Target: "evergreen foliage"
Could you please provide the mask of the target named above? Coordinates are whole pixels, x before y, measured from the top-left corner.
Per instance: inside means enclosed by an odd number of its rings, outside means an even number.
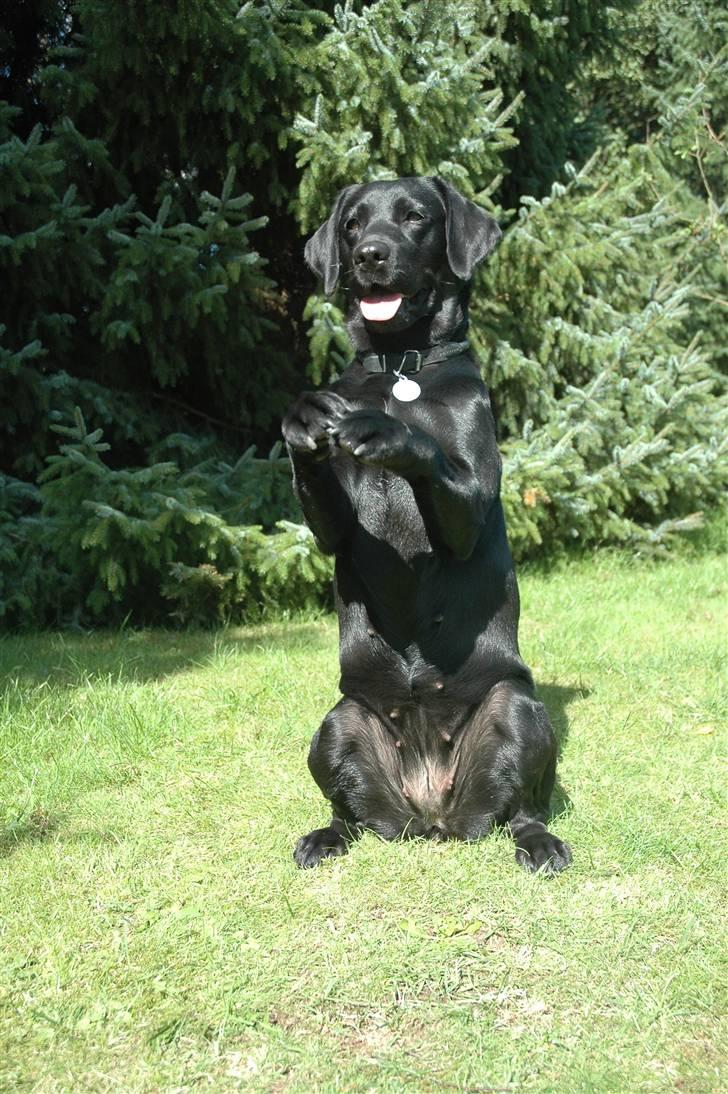
[[[257,460],[249,449],[233,467],[211,458],[184,471],[171,461],[158,461],[145,467],[113,469],[104,461],[109,449],[100,429],[89,432],[81,412],[77,409],[73,426],[52,426],[64,439],[57,454],[50,456],[36,488],[4,476],[0,477],[0,548],[5,578],[0,590],[0,614],[9,624],[78,623],[83,620],[112,622],[132,613],[137,621],[149,621],[167,615],[187,623],[207,623],[254,617],[264,606],[284,602],[290,611],[313,605],[324,597],[332,572],[330,560],[321,557],[308,528],[274,516],[292,505],[287,463],[277,447],[266,462]],[[249,523],[255,511],[269,513],[269,529]],[[186,447],[187,438],[175,438],[178,447]],[[35,502],[33,515],[22,515]]]
[[[690,236],[680,217],[650,192],[658,174],[649,150],[637,146],[624,156],[590,163],[566,185],[556,184],[541,202],[529,200],[482,278],[479,333],[488,333],[480,350],[496,395],[504,445],[510,535],[517,552],[568,535],[583,543],[630,540],[655,542],[653,524],[666,514],[689,514],[697,497],[705,505],[720,497],[728,454],[725,401],[717,397],[719,381],[695,338],[685,335],[694,290],[678,278],[671,258]],[[674,526],[667,520],[661,530],[667,536]]]
[[[478,29],[478,3],[443,4],[433,0],[413,5],[405,0],[381,0],[357,13],[351,0],[335,8],[334,23],[312,54],[317,90],[310,116],[300,112],[293,127],[301,147],[296,162],[302,170],[298,198],[301,224],[308,232],[328,215],[331,194],[353,179],[364,181],[405,175],[440,174],[462,189],[484,196],[499,183],[503,151],[517,143],[507,125],[523,97],[519,94],[506,103],[489,61],[498,44]]]
[[[711,359],[724,371],[727,362],[725,328],[728,305],[728,245],[725,226],[726,198],[728,194],[728,152],[725,144],[728,112],[728,14],[721,5],[680,0],[645,0],[626,16],[625,32],[617,38],[615,67],[593,65],[584,91],[598,100],[612,132],[633,143],[644,143],[653,153],[661,193],[689,230],[671,261],[695,287],[685,329],[700,334],[701,344]]]
[[[302,262],[302,238],[325,216],[338,189],[349,182],[417,173],[442,175],[499,216],[505,237],[474,286],[471,335],[493,395],[504,456],[504,495],[511,539],[517,557],[552,552],[569,543],[629,542],[652,551],[695,522],[725,488],[725,408],[720,369],[725,365],[728,18],[709,0],[586,0],[349,0],[345,2],[177,0],[172,5],[106,4],[96,0],[45,0],[17,7],[0,43],[0,395],[0,617],[10,626],[167,619],[193,623],[252,617],[270,605],[294,610],[324,598],[331,567],[301,523],[277,437],[279,418],[298,389],[325,381],[349,359],[342,300],[315,294]]]
[[[282,412],[276,397],[277,380],[270,369],[256,367],[261,344],[275,325],[249,305],[272,288],[272,283],[260,273],[260,255],[251,249],[247,235],[266,224],[266,217],[246,219],[251,195],[232,196],[236,171],[231,167],[219,199],[204,191],[200,196],[201,211],[198,224],[168,223],[172,201],[167,194],[154,219],[136,212],[133,230],[108,232],[118,250],[94,324],[110,367],[117,361],[121,369],[133,353],[135,366],[164,388],[177,386],[181,378],[193,373],[197,385],[215,393],[214,405],[235,408],[235,419],[249,426],[251,413],[241,395],[241,372],[247,379],[246,388],[256,390],[255,401],[273,414]],[[226,368],[218,347],[231,327],[237,331],[238,370]]]
[[[586,67],[600,65],[609,72],[617,71],[617,53],[625,37],[623,20],[635,6],[635,0],[614,0],[608,5],[596,0],[490,0],[477,6],[480,26],[497,41],[498,75],[505,93],[512,96],[517,93],[524,98],[514,126],[515,145],[504,158],[509,172],[500,195],[506,204],[518,205],[523,195],[541,197],[548,191],[552,183],[562,177],[565,163],[574,160],[585,163],[604,135],[600,122],[600,105],[597,97],[580,98]]]

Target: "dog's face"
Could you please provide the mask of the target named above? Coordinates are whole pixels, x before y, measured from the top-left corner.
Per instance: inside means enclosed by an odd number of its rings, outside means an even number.
[[[333,292],[341,277],[352,295],[352,320],[358,311],[367,329],[378,332],[403,331],[425,317],[436,315],[445,296],[457,294],[469,280],[475,267],[493,248],[502,234],[493,218],[440,178],[401,178],[348,187],[339,193],[331,215],[306,244],[306,261],[322,280],[326,294]],[[449,284],[456,293],[442,293]]]

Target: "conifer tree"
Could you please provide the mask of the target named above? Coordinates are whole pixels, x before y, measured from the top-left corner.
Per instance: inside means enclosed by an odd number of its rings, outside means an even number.
[[[327,216],[336,192],[350,182],[422,174],[438,174],[486,204],[502,180],[503,153],[516,144],[510,126],[523,96],[506,99],[495,77],[495,60],[502,57],[497,38],[482,31],[480,5],[470,1],[448,6],[433,0],[412,4],[404,0],[382,0],[358,11],[352,0],[336,6],[333,23],[310,56],[316,91],[294,120],[294,134],[299,146],[297,161],[301,174],[297,203],[298,218],[304,231],[310,231]],[[342,301],[327,301],[315,296],[309,299],[304,315],[310,324],[310,375],[317,381],[332,367],[342,367],[350,351],[343,328]]]
[[[677,274],[669,259],[688,234],[680,218],[650,193],[656,170],[649,149],[635,148],[625,157],[590,163],[565,186],[555,183],[548,198],[528,201],[481,280],[481,291],[476,300],[477,334],[486,376],[494,391],[504,450],[505,499],[513,548],[521,556],[548,542],[575,540],[583,544],[617,541],[659,545],[677,528],[694,527],[701,507],[720,497],[725,485],[728,417],[718,374],[685,327],[694,287]]]
[[[201,622],[252,616],[267,604],[295,608],[323,596],[331,563],[318,554],[291,497],[289,471],[278,446],[262,459],[250,444],[276,440],[279,416],[298,388],[325,380],[350,357],[340,299],[316,295],[302,261],[303,237],[325,216],[338,189],[351,181],[438,172],[499,217],[505,239],[474,285],[471,335],[496,404],[505,463],[504,491],[511,537],[517,556],[557,550],[566,543],[632,542],[657,550],[724,489],[724,406],[719,371],[725,352],[726,18],[709,0],[620,0],[609,6],[578,0],[371,0],[275,0],[178,0],[168,5],[110,5],[97,0],[42,0],[26,27],[14,16],[0,51],[0,204],[0,615],[11,625],[154,618]]]
[[[15,626],[118,621],[131,613],[138,623],[165,617],[188,623],[205,624],[255,616],[266,604],[284,604],[293,611],[321,601],[331,579],[332,561],[321,556],[307,527],[281,518],[292,505],[287,460],[280,457],[280,444],[267,461],[257,460],[250,449],[231,467],[213,456],[186,471],[173,461],[158,459],[145,468],[114,468],[108,461],[110,447],[99,428],[90,432],[80,411],[76,410],[73,423],[52,426],[61,439],[58,452],[48,458],[37,488],[0,475],[0,621]],[[252,514],[268,511],[269,528],[250,523]],[[167,447],[187,448],[187,438],[169,438]]]
[[[726,362],[725,326],[728,295],[728,253],[725,224],[728,187],[728,15],[723,6],[697,0],[644,0],[626,17],[624,33],[617,39],[615,65],[591,65],[581,92],[582,99],[597,99],[612,131],[629,143],[646,143],[654,153],[657,191],[690,230],[681,248],[672,255],[671,263],[690,277],[696,288],[686,326],[693,333],[698,333],[705,352],[725,370]]]
[[[505,206],[517,207],[522,196],[544,197],[553,182],[562,179],[565,162],[585,163],[603,138],[598,98],[584,102],[579,95],[587,65],[600,66],[610,72],[617,71],[617,54],[624,37],[623,20],[635,6],[634,0],[616,0],[608,5],[596,0],[528,0],[527,4],[490,0],[477,6],[480,27],[498,44],[493,54],[501,88],[509,98],[518,94],[523,101],[514,124],[515,145],[505,155],[506,176],[498,195]]]

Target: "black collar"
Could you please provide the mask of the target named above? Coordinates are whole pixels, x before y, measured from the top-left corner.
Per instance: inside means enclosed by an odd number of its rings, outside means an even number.
[[[380,372],[392,372],[398,375],[418,373],[423,367],[440,362],[463,353],[469,348],[469,343],[465,341],[442,343],[424,351],[412,350],[399,351],[382,354],[373,353],[355,357],[367,372],[375,373]]]

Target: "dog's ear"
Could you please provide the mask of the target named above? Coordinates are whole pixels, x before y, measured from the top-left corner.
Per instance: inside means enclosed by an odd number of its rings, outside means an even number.
[[[322,281],[325,294],[330,295],[335,289],[339,279],[340,264],[339,245],[339,225],[343,204],[354,187],[349,185],[337,194],[331,214],[306,243],[304,253],[307,264]]]
[[[452,186],[440,177],[433,177],[433,181],[437,187],[445,206],[446,214],[446,239],[448,263],[454,274],[462,280],[469,280],[475,268],[495,247],[502,235],[500,228],[494,218],[473,202],[465,198]]]

